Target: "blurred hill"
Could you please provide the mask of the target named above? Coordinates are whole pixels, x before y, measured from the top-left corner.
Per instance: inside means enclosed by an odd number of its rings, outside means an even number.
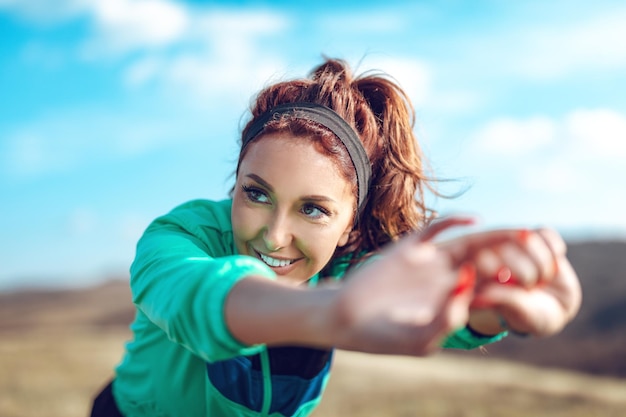
[[[626,242],[613,241],[609,242],[586,242],[570,243],[568,255],[581,280],[584,299],[580,315],[559,335],[543,339],[526,339],[510,337],[499,343],[489,346],[486,352],[477,351],[456,353],[465,356],[487,356],[549,367],[561,368],[593,374],[625,378],[626,371]],[[131,303],[127,279],[119,278],[94,287],[72,290],[24,290],[0,293],[0,339],[3,332],[23,331],[44,328],[48,330],[69,325],[103,329],[126,328],[132,319],[135,312]]]
[[[42,328],[51,329],[58,327],[69,327],[78,326],[98,328],[109,327],[128,327],[134,316],[134,308],[127,279],[115,278],[96,286],[77,289],[26,289],[0,293],[0,333],[10,331],[19,331],[23,332],[34,331]]]

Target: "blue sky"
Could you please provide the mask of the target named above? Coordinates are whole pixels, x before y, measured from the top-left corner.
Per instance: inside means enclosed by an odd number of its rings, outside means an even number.
[[[454,181],[440,183],[444,192],[467,191],[456,199],[430,201],[441,212],[479,215],[481,227],[550,225],[562,231],[569,239],[626,237],[626,42],[626,5],[618,1],[475,1],[408,2],[392,1],[243,2],[150,0],[0,0],[0,289],[25,285],[86,285],[113,275],[125,276],[134,253],[134,245],[149,221],[180,203],[193,198],[224,198],[233,181],[231,174],[237,154],[237,136],[251,96],[269,82],[305,75],[324,55],[345,59],[360,71],[380,69],[395,77],[411,96],[417,112],[416,130],[436,176]]]

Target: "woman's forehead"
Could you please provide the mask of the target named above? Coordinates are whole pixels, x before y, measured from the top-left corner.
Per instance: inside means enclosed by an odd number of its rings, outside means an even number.
[[[336,165],[334,158],[330,155],[321,152],[315,144],[315,140],[308,136],[297,136],[284,132],[261,135],[248,145],[245,154],[242,159],[242,162],[263,153],[264,159],[255,161],[259,165],[269,164],[272,159],[282,159],[286,156],[290,159],[299,159],[302,163],[302,169],[310,169],[317,165],[321,164],[327,166]]]
[[[295,137],[284,134],[272,135],[261,137],[248,145],[248,149],[241,162],[239,174],[244,176],[252,174],[259,176],[270,183],[286,187],[295,187],[302,190],[307,189],[314,193],[331,193],[337,195],[347,193],[351,196],[353,187],[342,175],[335,161],[332,157],[318,151],[311,140],[307,138]]]
[[[242,160],[242,164],[257,170],[268,171],[276,170],[284,173],[293,175],[302,172],[315,173],[319,171],[334,175],[339,175],[339,171],[333,158],[319,151],[310,138],[298,137],[282,133],[264,135],[248,145],[248,149]]]

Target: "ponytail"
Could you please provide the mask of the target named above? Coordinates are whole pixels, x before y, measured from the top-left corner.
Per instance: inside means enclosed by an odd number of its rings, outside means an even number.
[[[348,65],[343,60],[327,59],[314,69],[308,78],[282,82],[271,86],[260,92],[251,108],[252,118],[243,130],[244,137],[257,118],[268,110],[280,105],[289,103],[308,102],[328,107],[335,111],[357,132],[371,163],[372,175],[366,204],[360,211],[355,208],[355,225],[345,246],[336,248],[334,260],[351,258],[351,263],[380,249],[383,245],[400,237],[405,234],[421,228],[436,214],[424,204],[425,189],[434,190],[424,168],[426,162],[413,131],[415,114],[412,104],[401,87],[384,75],[372,73],[354,77]],[[263,133],[286,131],[293,135],[311,137],[319,150],[335,160],[344,177],[352,184],[356,196],[358,192],[355,170],[345,147],[327,128],[306,120],[286,117],[265,123]],[[243,158],[245,149],[241,150],[239,161]]]

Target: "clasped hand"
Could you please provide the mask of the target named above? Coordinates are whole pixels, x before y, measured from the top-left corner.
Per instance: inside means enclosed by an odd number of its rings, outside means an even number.
[[[443,338],[455,329],[467,325],[480,334],[490,335],[509,330],[515,333],[546,336],[559,332],[577,314],[581,301],[581,291],[577,276],[566,257],[566,245],[556,231],[548,229],[507,229],[468,234],[451,240],[439,242],[435,240],[440,232],[453,226],[468,223],[468,219],[450,218],[437,222],[421,233],[407,236],[383,250],[377,258],[354,270],[349,276],[334,307],[338,325],[338,347],[380,353],[418,355],[426,355],[439,347]]]

